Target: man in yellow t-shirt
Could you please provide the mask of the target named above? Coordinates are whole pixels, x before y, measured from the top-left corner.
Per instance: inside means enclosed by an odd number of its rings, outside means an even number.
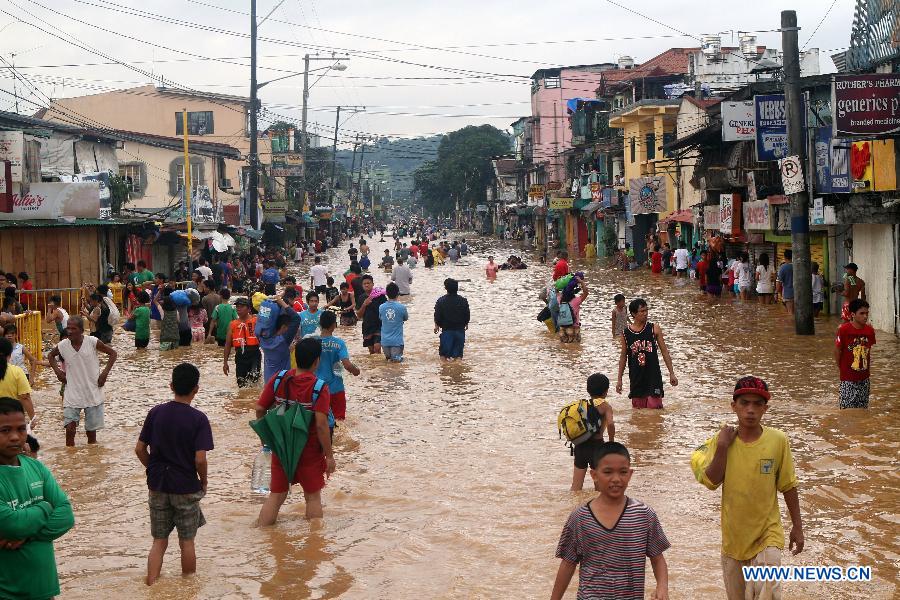
[[[737,381],[733,395],[732,407],[738,418],[738,427],[726,426],[692,453],[691,466],[697,480],[711,490],[722,486],[721,517],[722,541],[722,565],[727,598],[731,600],[760,599],[780,600],[781,596],[780,581],[744,581],[742,567],[759,565],[778,566],[781,562],[781,552],[784,548],[784,535],[776,492],[783,494],[792,522],[789,548],[795,556],[803,550],[804,542],[796,478],[788,439],[782,431],[760,425],[767,408],[770,395],[766,382],[756,377],[745,377]]]

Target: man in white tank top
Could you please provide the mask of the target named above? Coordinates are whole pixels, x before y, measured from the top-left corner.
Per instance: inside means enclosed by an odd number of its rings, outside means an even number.
[[[106,382],[109,373],[118,356],[115,350],[97,338],[84,335],[84,321],[82,317],[72,315],[68,319],[66,328],[67,338],[61,341],[51,352],[48,359],[59,380],[65,385],[63,394],[64,422],[67,446],[75,446],[75,435],[83,410],[85,419],[85,428],[89,445],[97,442],[96,433],[104,424],[103,406],[104,398],[102,389]],[[105,367],[101,373],[98,351],[107,354],[108,359]],[[65,364],[65,372],[57,362],[57,358],[61,358]]]

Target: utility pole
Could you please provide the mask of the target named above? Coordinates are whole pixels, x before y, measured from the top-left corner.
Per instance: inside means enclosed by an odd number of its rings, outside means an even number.
[[[353,202],[353,174],[355,170],[356,159],[356,155],[359,144],[359,133],[356,136],[356,141],[354,142],[351,166],[349,177],[348,210],[348,215]]]
[[[795,333],[799,335],[814,335],[814,322],[812,302],[811,263],[809,232],[809,191],[805,190],[790,196],[794,302]],[[796,10],[781,11],[781,23],[786,111],[789,155],[799,157],[801,168],[805,161],[807,145],[804,135],[805,110],[800,85],[800,60],[798,42],[798,32]]]
[[[364,158],[366,146],[365,140],[364,138],[362,145],[361,152],[360,167],[360,171],[357,179],[357,183],[358,197],[362,197],[363,202],[365,199],[365,195],[362,191],[361,184],[363,168],[364,168]]]
[[[250,148],[249,153],[250,170],[249,183],[246,195],[249,212],[250,228],[256,228],[259,222],[258,207],[258,155],[257,110],[258,106],[257,91],[257,33],[256,0],[251,0],[251,9],[250,14],[251,24],[250,28],[251,46],[250,114],[249,119]]]
[[[309,66],[310,58],[309,54],[304,54],[304,73],[303,82],[302,105],[301,132],[301,173],[303,184],[305,189],[306,179],[306,159],[308,146],[307,131],[307,122],[308,106],[309,88],[308,84],[309,72]]]
[[[336,168],[336,157],[338,133],[340,122],[341,106],[337,106],[336,115],[333,143],[332,161],[329,194],[329,204],[333,205],[334,191]]]
[[[189,149],[188,126],[188,112],[185,107],[182,112],[183,134],[184,170],[184,185],[183,192],[185,200],[187,232],[188,264],[193,272],[192,243],[192,213],[191,194],[192,188]]]

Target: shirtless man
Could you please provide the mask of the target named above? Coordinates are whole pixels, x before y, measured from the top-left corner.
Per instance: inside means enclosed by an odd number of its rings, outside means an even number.
[[[853,300],[858,299],[866,300],[865,282],[857,276],[858,266],[854,263],[848,263],[845,267],[845,274],[842,294],[844,298],[841,313],[841,317],[844,322],[851,322],[852,316],[849,310],[849,305]]]

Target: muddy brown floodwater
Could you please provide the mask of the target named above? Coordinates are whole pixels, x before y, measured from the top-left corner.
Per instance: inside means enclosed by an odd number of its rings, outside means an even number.
[[[201,345],[161,355],[152,341],[150,351],[135,352],[129,334],[117,334],[114,344],[121,354],[107,384],[106,421],[98,446],[64,448],[61,403],[49,369],[42,372],[35,397],[41,419],[42,457],[72,498],[77,526],[56,543],[63,598],[393,598],[547,598],[558,563],[553,554],[567,513],[593,494],[568,492],[573,462],[556,431],[556,413],[565,402],[583,396],[586,376],[600,370],[613,379],[618,357],[610,335],[609,317],[614,293],[648,298],[651,320],[662,324],[679,378],[678,388],[666,388],[665,411],[632,411],[627,397],[611,393],[619,440],[632,449],[635,471],[628,493],[654,507],[673,546],[667,553],[671,598],[723,598],[719,553],[719,495],[695,483],[689,467],[689,454],[723,422],[733,420],[728,403],[734,380],[750,372],[767,379],[774,396],[765,422],[789,434],[799,477],[807,548],[799,557],[784,556],[785,564],[872,565],[875,581],[861,584],[789,584],[784,598],[897,598],[900,557],[898,499],[900,341],[882,332],[874,350],[871,410],[839,411],[836,372],[830,357],[836,320],[818,320],[816,337],[797,337],[784,313],[775,306],[705,301],[694,289],[648,273],[627,273],[576,263],[588,273],[591,294],[582,307],[583,343],[561,346],[533,317],[541,307],[536,294],[550,272],[527,253],[528,271],[502,272],[494,285],[484,279],[486,256],[507,257],[512,248],[496,240],[474,239],[474,253],[455,266],[416,268],[406,330],[406,362],[398,365],[364,353],[358,328],[339,328],[363,374],[348,380],[348,421],[336,434],[337,470],[325,490],[325,521],[311,524],[304,520],[302,494],[293,492],[276,527],[264,531],[252,527],[262,499],[250,493],[250,469],[259,444],[247,425],[258,390],[238,391],[233,378],[222,375],[219,348]],[[209,454],[209,493],[202,503],[208,522],[198,535],[198,574],[182,579],[174,536],[160,581],[149,590],[142,583],[150,537],[144,473],[132,450],[147,409],[169,398],[170,369],[180,361],[191,361],[202,370],[201,389],[195,403],[212,421],[216,449]],[[432,308],[448,276],[459,278],[473,313],[464,362],[444,364],[438,360]],[[327,254],[329,268],[342,273],[347,264],[346,243]],[[371,256],[379,257],[388,243],[374,242]],[[375,273],[376,285],[386,285],[384,273]],[[308,263],[297,270],[307,284]],[[568,592],[574,599],[577,577]]]

